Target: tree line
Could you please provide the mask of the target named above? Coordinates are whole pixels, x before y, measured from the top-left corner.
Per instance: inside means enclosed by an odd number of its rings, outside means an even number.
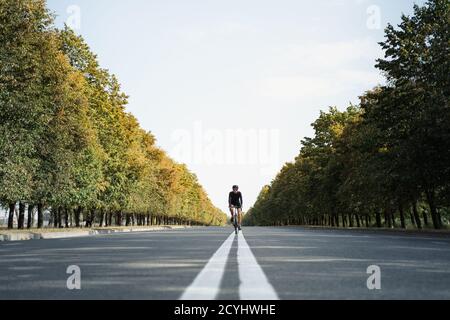
[[[0,205],[9,209],[8,227],[13,228],[14,213],[18,210],[18,229],[25,228],[25,219],[28,214],[28,227],[33,227],[33,217],[37,211],[37,228],[44,227],[44,212],[50,211],[52,227],[125,225],[179,224],[222,225],[225,221],[225,215],[213,205],[194,174],[184,165],[176,163],[162,150],[156,146],[155,136],[141,128],[136,118],[125,110],[128,98],[121,88],[117,78],[99,65],[98,59],[81,36],[76,35],[70,28],[57,29],[54,25],[54,16],[48,9],[44,0],[0,0]]]
[[[385,39],[380,44],[385,52],[385,58],[377,60],[376,66],[386,77],[386,84],[375,88],[361,96],[359,104],[349,106],[343,112],[334,107],[322,113],[312,125],[315,133],[314,137],[303,139],[300,152],[294,162],[286,164],[271,184],[263,188],[254,206],[246,216],[246,223],[256,225],[304,225],[356,227],[432,227],[438,230],[447,226],[450,215],[450,110],[449,101],[450,79],[450,2],[446,0],[429,0],[422,6],[415,6],[413,16],[403,16],[397,28],[389,24],[385,30]]]

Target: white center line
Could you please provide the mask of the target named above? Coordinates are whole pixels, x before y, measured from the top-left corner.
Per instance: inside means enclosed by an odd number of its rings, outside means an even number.
[[[238,249],[237,256],[239,273],[240,283],[239,292],[241,300],[280,300],[276,292],[268,280],[262,269],[258,263],[246,241],[243,233],[239,233],[238,238]]]
[[[211,258],[189,287],[185,291],[179,300],[214,300],[218,295],[226,264],[235,235],[233,232]]]

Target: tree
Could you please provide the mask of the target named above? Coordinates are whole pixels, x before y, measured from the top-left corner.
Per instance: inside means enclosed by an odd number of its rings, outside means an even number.
[[[443,226],[436,205],[436,197],[440,190],[447,185],[450,180],[450,169],[448,165],[450,161],[450,116],[448,99],[450,87],[450,51],[449,47],[450,37],[450,3],[445,0],[433,0],[428,2],[422,7],[414,6],[414,16],[410,17],[403,15],[401,24],[397,30],[390,24],[386,29],[386,40],[381,44],[386,53],[386,58],[378,60],[378,66],[386,75],[391,86],[386,89],[388,98],[396,100],[397,104],[391,104],[385,100],[380,111],[383,115],[385,121],[380,121],[384,128],[391,128],[390,140],[397,148],[404,150],[409,155],[408,160],[410,169],[425,195],[429,204],[435,229]],[[405,136],[409,137],[406,142],[402,140]]]
[[[13,217],[15,205],[18,201],[25,201],[30,198],[34,185],[33,177],[37,174],[38,160],[36,147],[41,143],[41,139],[45,131],[45,126],[49,119],[46,109],[47,103],[51,99],[44,90],[50,80],[45,74],[46,62],[46,51],[50,40],[47,34],[52,22],[52,18],[45,6],[45,1],[7,0],[0,0],[0,58],[0,111],[1,115],[0,124],[0,201],[9,206],[10,212],[8,223],[9,228],[13,228]],[[22,220],[19,228],[23,227]]]
[[[26,205],[28,205],[28,224],[31,228],[32,212],[37,206],[38,218],[38,227],[43,227],[43,213],[45,209],[51,210],[53,226],[68,227],[73,224],[80,228],[83,217],[87,226],[111,225],[114,218],[117,225],[121,225],[124,213],[128,224],[151,224],[156,217],[156,223],[178,223],[185,221],[200,224],[224,224],[225,215],[212,205],[208,197],[194,175],[183,165],[176,163],[155,145],[155,137],[141,128],[136,118],[125,110],[128,98],[122,90],[118,79],[100,66],[96,56],[82,38],[66,27],[62,30],[54,29],[52,16],[46,8],[44,0],[0,0],[0,109],[2,116],[0,124],[0,203],[10,207],[9,227],[13,228],[13,215],[19,202],[18,228],[24,227]]]
[[[351,106],[343,113],[332,107],[327,113],[323,112],[313,124],[315,135],[302,141],[302,148],[295,162],[284,167],[270,186],[268,194],[258,200],[251,212],[251,222],[256,223],[269,223],[296,213],[302,224],[326,224],[334,226],[354,226],[354,218],[359,228],[363,217],[366,226],[371,226],[373,216],[377,227],[383,227],[382,216],[386,227],[397,227],[397,213],[402,229],[407,227],[406,212],[410,211],[411,223],[419,229],[423,225],[418,210],[422,210],[425,226],[428,218],[423,206],[424,198],[428,203],[434,228],[442,228],[442,212],[447,213],[450,205],[448,194],[450,179],[449,173],[450,167],[450,111],[448,101],[450,85],[450,35],[450,2],[443,0],[429,0],[423,7],[415,6],[413,17],[402,16],[402,22],[397,29],[390,25],[386,29],[386,40],[380,44],[386,52],[386,59],[379,59],[377,67],[387,75],[388,84],[368,92],[362,96],[359,106]],[[267,210],[276,204],[283,212]]]

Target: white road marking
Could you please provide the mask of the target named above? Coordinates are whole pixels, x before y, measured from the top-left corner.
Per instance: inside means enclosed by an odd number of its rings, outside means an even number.
[[[240,283],[239,292],[241,300],[280,300],[276,292],[268,280],[262,269],[258,263],[246,241],[244,235],[240,232],[238,236],[238,249],[237,256],[239,273]]]
[[[239,294],[241,300],[279,300],[277,293],[269,282],[266,276],[252,252],[241,231],[238,236],[238,241],[237,258],[239,278],[240,279]],[[213,300],[217,298],[227,262],[235,236],[234,231],[215,253],[208,262],[189,287],[185,291],[179,300]]]
[[[179,300],[215,300],[219,292],[221,283],[230,251],[236,234],[233,232],[211,258],[189,287],[185,291]]]

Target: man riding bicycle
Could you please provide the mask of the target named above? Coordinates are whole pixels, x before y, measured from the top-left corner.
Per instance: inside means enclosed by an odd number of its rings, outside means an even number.
[[[233,219],[234,209],[235,207],[238,211],[238,218],[239,230],[241,230],[242,212],[243,200],[241,192],[239,191],[239,187],[236,185],[232,186],[233,191],[229,193],[229,200],[228,198],[230,213],[231,211],[231,221],[233,224]]]

